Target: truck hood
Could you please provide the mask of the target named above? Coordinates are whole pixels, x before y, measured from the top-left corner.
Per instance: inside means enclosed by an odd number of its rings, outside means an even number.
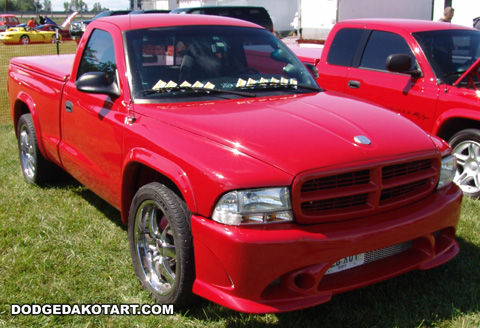
[[[375,161],[382,158],[397,157],[401,154],[411,154],[435,149],[433,141],[418,127],[404,118],[387,110],[362,102],[322,92],[317,94],[286,96],[280,97],[231,100],[162,105],[163,104],[136,105],[135,111],[139,119],[145,115],[181,129],[224,145],[231,151],[242,153],[294,175],[307,170],[330,167],[363,161]]]

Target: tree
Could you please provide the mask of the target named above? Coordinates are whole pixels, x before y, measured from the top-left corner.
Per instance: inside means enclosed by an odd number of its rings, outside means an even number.
[[[52,11],[52,5],[50,0],[43,0],[43,9],[46,11]]]
[[[102,5],[98,2],[96,2],[96,4],[95,2],[91,11],[94,12],[99,12],[104,11],[109,9],[102,7]]]
[[[16,0],[15,3],[16,10],[23,11],[35,11],[41,9],[41,5],[38,2],[30,0]]]
[[[73,11],[83,12],[88,11],[88,5],[81,0],[70,0],[70,2],[64,2],[64,8],[66,12]]]
[[[3,8],[0,8],[1,11],[3,9],[5,12],[10,11],[16,11],[17,9],[17,7],[15,2],[10,0],[6,0],[2,1],[0,0],[0,4],[3,4]]]

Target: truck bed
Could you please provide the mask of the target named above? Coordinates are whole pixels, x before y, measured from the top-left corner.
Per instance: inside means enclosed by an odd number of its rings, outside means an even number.
[[[11,63],[12,65],[16,65],[20,67],[29,71],[33,71],[51,78],[59,81],[63,81],[69,76],[72,69],[75,54],[64,54],[62,55],[34,56],[12,58]]]

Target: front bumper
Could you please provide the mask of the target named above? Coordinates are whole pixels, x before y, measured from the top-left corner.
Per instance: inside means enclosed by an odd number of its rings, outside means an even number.
[[[462,193],[456,185],[452,184],[418,202],[393,211],[349,221],[301,226],[297,224],[276,224],[246,227],[226,226],[198,216],[192,216],[196,269],[196,278],[193,288],[194,293],[219,304],[238,311],[252,313],[270,313],[296,310],[327,302],[335,294],[362,287],[417,269],[426,270],[442,264],[453,258],[460,249],[454,237],[460,214]],[[367,264],[333,274],[324,275],[331,265],[342,258],[385,248],[410,241],[411,248],[401,253]]]

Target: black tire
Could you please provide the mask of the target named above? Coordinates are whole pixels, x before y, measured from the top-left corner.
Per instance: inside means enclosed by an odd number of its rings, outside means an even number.
[[[185,203],[174,193],[164,185],[155,182],[146,185],[139,189],[132,202],[129,215],[128,230],[130,249],[134,270],[143,288],[152,294],[159,304],[172,304],[177,308],[182,308],[192,303],[195,299],[192,290],[195,274],[193,247],[193,241],[190,222],[191,215]]]
[[[449,144],[452,146],[454,155],[457,157],[458,166],[454,181],[458,185],[459,185],[465,195],[471,197],[478,198],[480,195],[480,130],[474,129],[466,129],[457,133],[449,140]]]
[[[39,150],[36,133],[31,114],[24,114],[19,119],[17,128],[18,148],[22,172],[25,179],[28,183],[41,185],[50,179],[52,171],[51,169],[53,165],[44,158]]]

